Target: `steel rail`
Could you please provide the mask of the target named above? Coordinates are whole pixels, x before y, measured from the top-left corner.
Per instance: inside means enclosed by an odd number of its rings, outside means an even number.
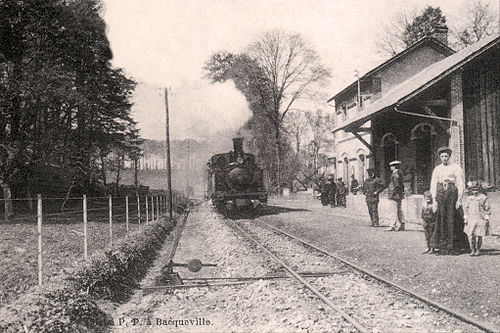
[[[142,289],[143,294],[144,296],[152,293],[156,291],[171,291],[179,289],[203,288],[231,286],[249,284],[253,281],[234,281],[232,282],[227,282],[205,283],[182,284],[176,285],[154,286],[150,287],[146,287]]]
[[[285,235],[290,238],[294,239],[305,245],[326,255],[338,260],[360,272],[401,291],[435,308],[447,313],[456,318],[462,321],[472,325],[486,332],[491,333],[500,332],[500,328],[490,327],[483,323],[478,322],[474,319],[464,314],[458,312],[436,302],[424,296],[414,292],[379,275],[367,269],[359,267],[359,266],[342,258],[306,241],[288,233],[265,222],[261,221],[260,223],[264,224],[275,231]]]
[[[183,231],[189,214],[189,210],[185,211],[185,215],[182,220],[181,224],[176,228],[176,234],[174,240],[174,241],[171,252],[167,260],[167,265],[172,261],[174,257]]]
[[[210,277],[188,278],[183,278],[182,281],[207,281],[230,280],[261,280],[284,279],[289,279],[291,276],[274,275],[269,276],[262,276],[240,277]],[[299,272],[297,273],[303,277],[325,277],[337,275],[342,274],[349,273],[350,271],[345,270],[343,271],[334,272],[318,273],[305,273]]]
[[[174,257],[187,220],[190,210],[188,209],[179,218],[183,218],[179,224],[178,223],[172,233],[168,235],[173,237],[168,241],[173,241],[170,251],[168,255],[167,263],[162,269],[162,270],[170,265]],[[145,287],[141,289],[144,296],[158,290],[168,290],[169,288],[176,287],[173,285],[171,286],[159,286]]]
[[[250,240],[265,251],[266,253],[276,261],[290,274],[297,280],[305,286],[317,296],[326,304],[340,314],[345,320],[351,324],[362,333],[367,333],[370,331],[364,327],[358,322],[348,314],[334,304],[309,283],[304,279],[294,270],[284,262],[282,260],[253,237],[241,227],[233,221],[228,219],[228,221],[234,225],[238,229]]]

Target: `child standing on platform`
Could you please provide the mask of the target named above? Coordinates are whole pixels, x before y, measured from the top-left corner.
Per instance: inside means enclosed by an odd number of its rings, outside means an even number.
[[[482,188],[480,184],[476,181],[472,181],[467,184],[469,195],[464,207],[464,224],[465,222],[464,232],[468,235],[471,252],[471,256],[479,256],[482,243],[482,237],[487,236],[491,234],[489,222],[490,212],[490,208],[487,195],[481,192]]]
[[[435,249],[431,245],[431,240],[432,234],[435,224],[436,215],[434,211],[433,212],[432,197],[430,191],[426,191],[424,194],[424,204],[422,208],[421,215],[423,222],[423,226],[427,245],[427,249],[422,253],[428,253],[430,254],[435,253]]]

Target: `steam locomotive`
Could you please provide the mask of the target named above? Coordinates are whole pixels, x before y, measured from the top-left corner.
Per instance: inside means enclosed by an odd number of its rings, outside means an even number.
[[[212,156],[207,164],[208,170],[207,195],[217,210],[224,213],[236,212],[245,209],[252,211],[257,207],[267,202],[268,195],[264,188],[263,181],[263,170],[255,164],[255,155],[243,152],[243,138],[233,138],[233,150],[228,153],[218,154]]]

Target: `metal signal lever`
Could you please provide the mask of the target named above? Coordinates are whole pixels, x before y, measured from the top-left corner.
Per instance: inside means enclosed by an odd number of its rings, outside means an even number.
[[[203,266],[211,266],[213,267],[218,265],[216,264],[206,264],[202,263],[200,259],[193,259],[185,263],[175,263],[171,261],[161,269],[161,275],[156,278],[156,286],[167,285],[182,285],[183,283],[178,273],[173,271],[173,266],[180,267],[186,267],[192,272],[196,272],[200,271]]]
[[[176,263],[172,262],[171,261],[170,266],[181,267],[186,267],[192,272],[196,272],[200,271],[203,266],[208,267],[206,266],[215,267],[218,265],[216,264],[212,264],[202,263],[201,260],[197,259],[193,259],[185,263]]]

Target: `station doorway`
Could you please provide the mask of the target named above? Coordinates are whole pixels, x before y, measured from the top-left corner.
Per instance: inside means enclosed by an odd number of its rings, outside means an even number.
[[[435,134],[434,127],[427,123],[420,123],[413,128],[411,138],[413,142],[414,148],[415,163],[414,168],[413,193],[417,194],[421,194],[430,188],[430,183],[433,167],[433,138]]]

